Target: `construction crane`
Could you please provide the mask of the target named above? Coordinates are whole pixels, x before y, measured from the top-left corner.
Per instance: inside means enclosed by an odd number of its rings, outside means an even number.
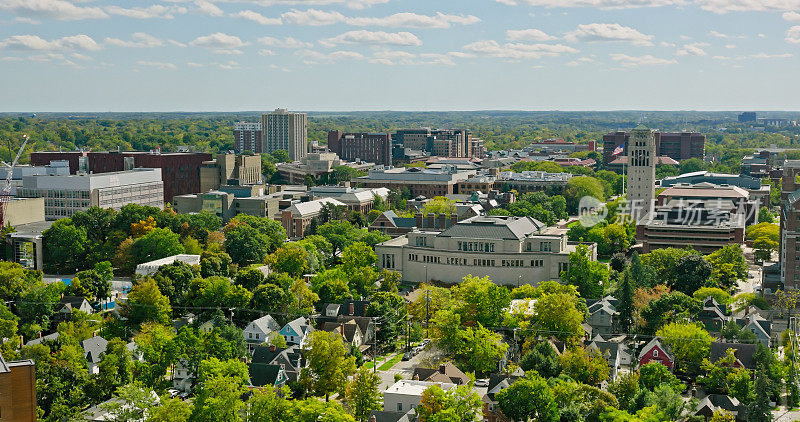
[[[14,158],[10,164],[4,161],[2,163],[6,169],[7,175],[5,183],[0,194],[0,227],[5,227],[5,211],[6,205],[9,201],[11,196],[11,189],[13,181],[13,171],[19,160],[19,159],[23,152],[29,139],[27,135],[23,135],[23,142]],[[9,147],[9,154],[11,154],[11,150]]]

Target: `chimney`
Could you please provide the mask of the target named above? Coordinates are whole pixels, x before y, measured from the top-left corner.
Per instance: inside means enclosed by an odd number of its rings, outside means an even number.
[[[426,228],[430,228],[431,229],[435,228],[435,216],[433,213],[429,213],[426,217],[427,217],[426,226]]]
[[[442,363],[439,367],[439,371],[441,374],[445,374],[446,368],[447,367],[443,364]]]
[[[344,338],[344,325],[342,322],[340,325],[340,333],[343,338]]]
[[[440,213],[438,216],[437,221],[437,228],[443,231],[446,227],[446,222],[447,218],[445,213]]]
[[[354,315],[355,311],[354,302],[350,302],[349,305],[349,315],[352,316]]]
[[[419,374],[415,374],[413,378],[413,380],[419,381]]]
[[[42,336],[42,334],[40,330],[37,334],[37,338],[41,338]]]
[[[451,227],[454,225],[458,222],[458,217],[456,213],[452,213],[450,216],[449,226],[447,227]]]
[[[419,213],[419,212],[415,214],[415,224],[418,229],[422,229],[423,227],[423,217],[422,213]]]
[[[276,346],[273,344],[272,343],[269,347],[269,351],[271,352],[275,352],[276,350]]]
[[[20,335],[20,343],[19,347],[22,348],[24,345],[24,336]]]

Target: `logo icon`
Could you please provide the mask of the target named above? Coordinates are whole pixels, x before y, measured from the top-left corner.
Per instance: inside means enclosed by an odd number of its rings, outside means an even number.
[[[605,220],[608,214],[608,210],[604,202],[592,196],[585,196],[580,199],[578,206],[578,220],[582,225],[584,227],[591,227]]]

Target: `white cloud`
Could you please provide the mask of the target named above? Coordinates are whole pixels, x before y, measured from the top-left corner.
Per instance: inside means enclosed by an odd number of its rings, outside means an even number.
[[[453,66],[456,64],[453,59],[452,55],[448,54],[428,53],[416,54],[404,51],[397,51],[385,50],[376,52],[369,61],[374,64],[393,66],[398,65],[440,65]]]
[[[277,54],[273,51],[268,49],[262,49],[257,53],[262,56],[273,56]]]
[[[139,32],[141,33],[133,33],[130,41],[123,40],[115,38],[105,38],[104,42],[109,45],[121,47],[128,47],[143,48],[164,46],[164,42],[161,40],[148,34]]]
[[[449,28],[454,25],[470,25],[481,21],[478,17],[471,15],[455,15],[438,12],[434,15],[427,15],[405,12],[383,17],[348,17],[337,11],[326,11],[314,9],[302,10],[292,10],[281,15],[284,21],[291,24],[313,26],[321,26],[342,23],[353,26],[399,27],[416,28]]]
[[[475,54],[462,52],[458,51],[455,51],[446,53],[450,56],[457,58],[465,58],[463,59],[470,58],[475,58],[476,56]]]
[[[282,5],[320,6],[325,5],[339,5],[354,9],[364,9],[375,5],[389,2],[389,0],[254,0],[254,2],[263,6]]]
[[[89,61],[93,60],[93,58],[89,56],[83,54],[77,53],[72,53],[70,56],[75,59],[78,60],[85,61]]]
[[[793,57],[793,54],[789,53],[773,54],[769,54],[761,52],[763,53],[753,54],[749,56],[750,58],[759,59],[768,59],[779,58],[777,59],[785,58],[789,58]]]
[[[446,14],[439,12],[432,16],[413,13],[403,12],[384,17],[361,17],[347,18],[345,22],[350,25],[355,26],[397,27],[414,28],[438,28],[440,29],[449,28],[454,25],[471,25],[482,21],[481,19],[472,15],[460,15]]]
[[[210,35],[198,37],[188,44],[204,48],[219,54],[243,54],[243,52],[237,49],[250,44],[246,42],[243,42],[240,38],[236,36],[218,32]]]
[[[283,39],[281,39],[270,37],[262,37],[258,39],[258,43],[267,46],[281,48],[297,49],[304,48],[310,48],[313,44],[301,41],[291,37],[287,37]]]
[[[30,18],[24,17],[16,17],[14,20],[15,23],[25,23],[33,25],[37,25],[41,24],[41,21]]]
[[[667,59],[655,57],[651,55],[637,56],[632,56],[625,54],[611,54],[610,57],[615,61],[620,62],[621,65],[625,67],[633,67],[649,65],[668,65],[677,63],[677,60],[673,59]]]
[[[737,48],[737,45],[733,44],[727,44],[726,43],[725,48],[729,49],[733,49]]]
[[[800,44],[800,26],[796,25],[789,28],[786,32],[785,40],[790,43],[796,44]]]
[[[702,48],[710,45],[708,43],[698,42],[694,42],[696,43],[685,44],[675,53],[679,56],[706,56],[708,53]]]
[[[188,62],[185,64],[189,67],[195,68],[199,68],[204,67],[204,65],[200,63],[192,62]]]
[[[771,10],[780,11],[786,11],[800,9],[800,0],[694,0],[695,4],[699,5],[701,9],[715,13],[721,14],[729,12],[740,11],[767,11]]]
[[[577,29],[566,34],[565,39],[572,42],[580,41],[585,42],[615,42],[619,41],[630,42],[636,45],[652,45],[651,40],[653,36],[644,34],[635,29],[617,24],[591,23],[593,24],[584,24],[578,25]]]
[[[179,14],[184,14],[188,11],[185,7],[156,5],[145,7],[124,8],[117,6],[108,6],[104,9],[110,14],[123,16],[138,19],[152,19],[156,18],[167,19],[172,19]]]
[[[78,50],[93,51],[103,48],[90,37],[81,33],[80,35],[69,36],[48,41],[36,35],[17,35],[6,38],[0,42],[0,49],[31,50]]]
[[[178,41],[170,39],[171,40],[168,40],[169,43],[175,46],[183,48],[188,46],[184,43],[182,43]]]
[[[794,11],[790,11],[782,13],[782,17],[785,21],[794,22],[800,22],[800,13],[798,13]]]
[[[258,23],[262,25],[281,25],[283,21],[279,18],[271,18],[264,16],[257,12],[250,10],[245,10],[231,15],[232,17],[236,17],[252,21]]]
[[[318,26],[331,25],[343,22],[347,19],[343,14],[335,11],[325,11],[314,9],[309,9],[305,11],[292,10],[281,15],[281,18],[289,24],[312,26]]]
[[[676,45],[675,43],[671,43],[662,41],[662,42],[659,43],[660,46],[665,47],[675,47]]]
[[[323,53],[311,50],[299,50],[294,54],[302,59],[303,63],[308,64],[331,63],[341,60],[362,60],[366,58],[361,53],[350,51],[335,51],[328,53]]]
[[[221,68],[219,69],[231,70],[240,69],[240,64],[234,61],[229,61],[224,63],[216,62],[211,63],[212,66],[215,66]]]
[[[509,5],[525,5],[551,7],[565,7],[569,8],[576,7],[587,7],[603,9],[621,9],[645,7],[655,7],[684,4],[685,0],[494,0],[497,2]]]
[[[573,67],[596,62],[596,60],[589,57],[582,57],[575,60],[566,63],[567,66],[569,66]]]
[[[710,35],[717,38],[728,39],[742,39],[746,38],[745,36],[741,35],[730,35],[713,30],[709,31],[709,35]]]
[[[173,70],[177,68],[176,64],[165,62],[143,61],[138,61],[137,64],[141,66],[152,67],[157,69],[168,70]]]
[[[536,59],[547,56],[556,56],[565,53],[578,53],[577,49],[567,46],[559,44],[536,44],[508,43],[501,45],[495,41],[491,40],[484,40],[471,43],[464,46],[462,49],[475,54],[510,59]]]
[[[319,40],[320,44],[330,47],[341,44],[360,44],[417,46],[422,45],[422,41],[413,34],[408,32],[401,32],[393,33],[381,31],[353,30],[339,35],[335,37]]]
[[[51,19],[60,20],[75,20],[107,18],[109,16],[100,7],[82,7],[74,4],[73,2],[65,0],[2,0],[0,3],[0,9],[22,17]]]
[[[196,0],[195,3],[198,12],[209,16],[218,17],[224,16],[224,12],[217,6],[209,1],[205,0]]]
[[[507,39],[514,41],[547,41],[555,39],[556,37],[549,35],[542,31],[538,29],[524,29],[522,30],[507,30],[506,33]]]

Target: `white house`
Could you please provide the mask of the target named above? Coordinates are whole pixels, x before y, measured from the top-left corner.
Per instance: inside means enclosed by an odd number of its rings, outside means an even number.
[[[86,360],[89,374],[95,374],[99,373],[99,364],[101,360],[101,354],[105,353],[108,342],[104,337],[96,336],[82,341],[81,346],[84,352],[84,356]]]
[[[420,404],[422,393],[429,387],[433,385],[439,385],[443,390],[447,391],[457,386],[451,383],[431,382],[412,380],[400,380],[388,388],[384,392],[384,411],[401,412],[406,412],[411,409],[415,409]]]
[[[252,351],[254,347],[267,341],[269,336],[272,332],[279,331],[281,328],[271,315],[266,315],[251,322],[244,328],[243,332],[244,338],[248,345],[249,350]]]

